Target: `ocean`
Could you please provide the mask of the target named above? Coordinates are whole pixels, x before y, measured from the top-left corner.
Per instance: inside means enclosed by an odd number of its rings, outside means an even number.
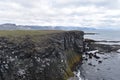
[[[120,80],[120,54],[119,52],[115,52],[115,51],[113,52],[101,54],[98,54],[98,56],[102,57],[99,59],[91,58],[93,59],[88,59],[88,61],[84,61],[82,62],[83,64],[79,67],[78,72],[79,75],[76,75],[80,77],[79,78],[78,80]],[[95,35],[85,35],[85,38],[91,39],[99,41],[101,40],[114,41],[120,41],[120,31],[118,30],[88,30],[87,32],[87,30],[83,32],[88,33],[98,33]],[[120,43],[110,43],[102,42],[102,44],[111,44],[109,45],[117,44],[119,45]],[[101,63],[98,62],[101,61]]]
[[[104,41],[102,40],[107,41],[120,41],[120,30],[84,30],[85,33],[97,33],[94,35],[86,35],[83,37],[90,39],[92,39],[98,41]],[[107,44],[112,45],[113,44],[120,45],[120,42],[116,43],[110,42],[111,43],[107,42],[108,43],[104,42],[100,42],[103,44]]]

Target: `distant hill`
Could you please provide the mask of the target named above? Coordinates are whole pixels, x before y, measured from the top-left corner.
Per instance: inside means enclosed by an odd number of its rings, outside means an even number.
[[[0,26],[0,30],[93,30],[96,28],[91,28],[81,27],[67,26],[53,26],[55,27],[51,26],[37,26],[23,25],[19,25],[8,23],[4,24],[1,24]]]
[[[0,25],[0,30],[8,30],[15,29],[13,30],[18,29],[18,25],[17,27],[16,24],[9,24],[8,23]]]

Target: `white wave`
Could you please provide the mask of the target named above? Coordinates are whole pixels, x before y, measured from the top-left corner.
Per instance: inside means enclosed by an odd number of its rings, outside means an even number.
[[[90,53],[94,53],[92,54],[99,52],[99,50],[95,50],[87,52],[89,54]]]
[[[120,49],[118,49],[117,52],[120,53]]]
[[[75,76],[79,79],[77,80],[84,80],[81,75],[81,73],[79,69],[77,72],[74,72]]]

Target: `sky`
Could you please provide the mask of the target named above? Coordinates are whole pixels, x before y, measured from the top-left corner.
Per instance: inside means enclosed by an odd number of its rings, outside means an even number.
[[[108,28],[106,27],[113,28],[120,28],[120,0],[0,0],[0,24],[7,23],[14,23],[20,25],[37,25],[56,26],[76,26],[85,27],[104,28]]]

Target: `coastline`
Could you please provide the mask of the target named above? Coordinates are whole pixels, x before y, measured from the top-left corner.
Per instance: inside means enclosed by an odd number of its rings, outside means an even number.
[[[40,32],[38,31],[37,33],[30,35],[28,35],[29,30],[26,35],[21,35],[21,32],[19,36],[14,36],[14,34],[11,35],[13,36],[0,37],[0,41],[1,57],[1,65],[5,67],[0,68],[5,71],[4,72],[0,71],[1,74],[0,77],[3,80],[13,80],[13,78],[16,78],[18,80],[23,80],[27,78],[29,79],[44,80],[84,80],[84,77],[81,75],[85,75],[84,74],[79,68],[86,64],[87,63],[86,67],[91,67],[89,66],[95,67],[94,63],[90,62],[88,62],[95,58],[96,63],[101,64],[108,58],[101,60],[104,57],[101,57],[101,55],[103,56],[112,52],[116,52],[119,53],[120,45],[111,45],[103,44],[99,43],[98,45],[97,41],[90,39],[85,39],[84,36],[85,35],[83,31],[63,31],[55,32],[53,31],[49,33],[47,30],[47,34],[42,33],[38,34]],[[113,42],[117,43],[118,41],[117,42],[113,41],[103,41],[106,42]],[[7,72],[8,70],[10,73],[10,74]],[[17,77],[13,76],[16,75]]]
[[[106,75],[110,73],[106,73],[110,71],[111,71],[116,74],[119,74],[119,70],[118,72],[116,71],[115,73],[114,68],[110,68],[113,66],[117,68],[115,69],[120,69],[116,66],[112,64],[116,63],[114,64],[118,64],[119,66],[119,60],[120,62],[119,56],[120,50],[119,52],[120,48],[119,41],[105,40],[97,40],[86,38],[88,39],[84,39],[85,43],[85,48],[84,52],[85,51],[82,57],[83,61],[82,59],[82,64],[79,65],[79,67],[78,71],[76,71],[79,75],[79,70],[81,74],[80,76],[76,78],[76,76],[72,78],[69,79],[72,80],[87,80],[85,79],[92,80],[99,80],[103,79],[107,80],[112,79],[112,78],[113,76],[114,80],[118,80],[120,78],[116,78],[118,77],[114,75],[115,76],[111,75],[112,77],[111,77],[108,75]],[[103,74],[110,77],[105,78],[105,76],[101,76],[101,79],[99,76]],[[99,72],[103,72],[99,74],[98,74]],[[110,62],[114,62],[114,63],[110,63]],[[91,71],[92,69],[93,71],[93,72]],[[90,72],[89,75],[88,72],[89,72]],[[90,73],[91,73],[92,73],[91,76]],[[105,67],[103,66],[106,65]],[[105,70],[106,72],[104,72]],[[81,68],[83,69],[80,69]],[[107,68],[109,69],[106,69]],[[80,77],[82,78],[79,78]]]

